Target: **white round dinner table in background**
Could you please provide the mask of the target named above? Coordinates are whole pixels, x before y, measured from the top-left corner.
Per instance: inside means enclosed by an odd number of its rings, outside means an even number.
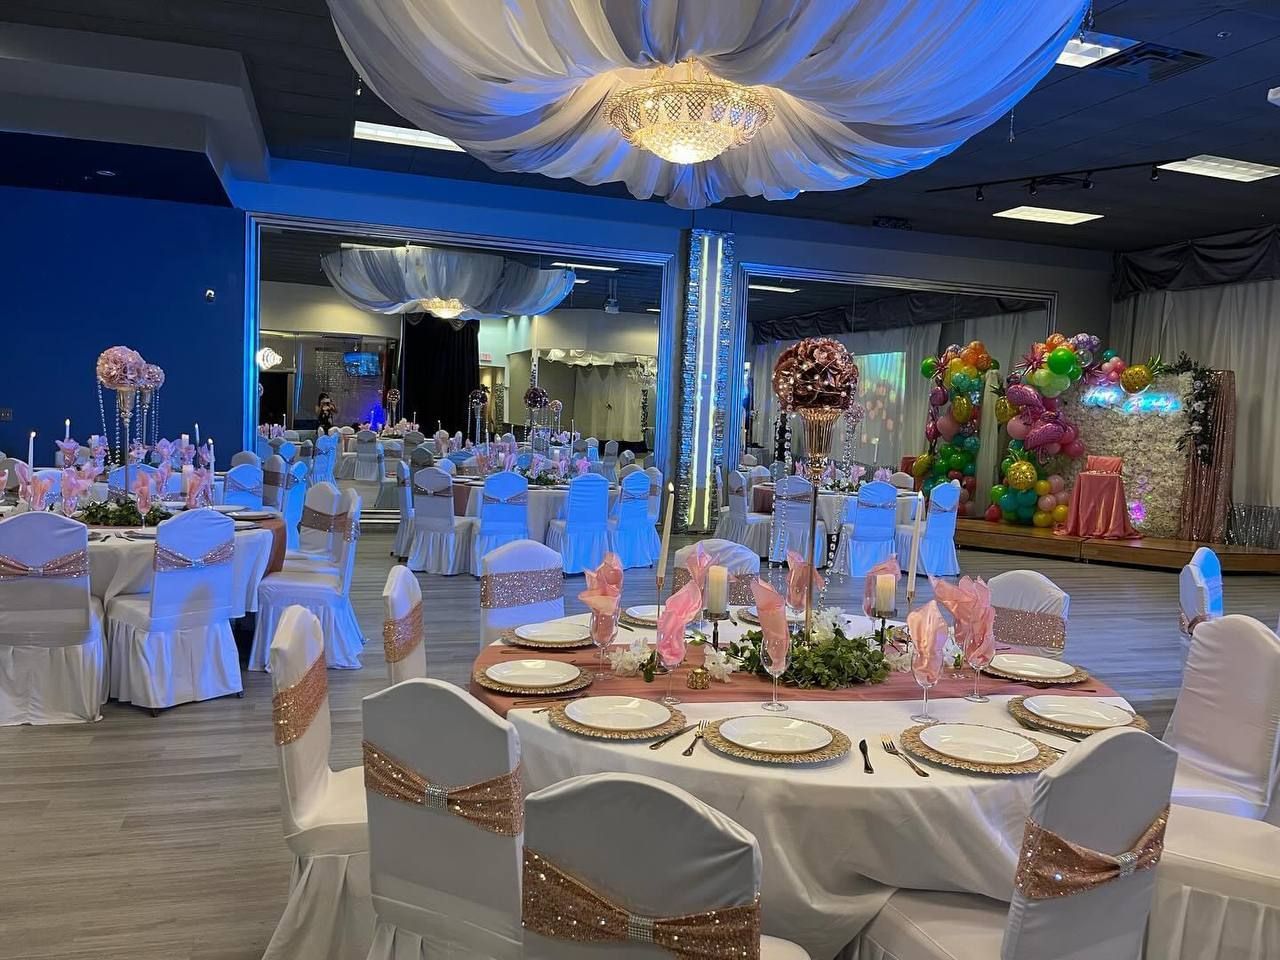
[[[530,486],[528,500],[528,518],[529,538],[545,544],[547,528],[551,520],[562,518],[569,491],[567,487],[544,487]],[[470,488],[465,512],[466,516],[479,517],[483,494],[483,482],[464,484]],[[611,485],[609,492],[609,509],[611,516],[616,506],[619,491],[617,485]],[[455,479],[455,485],[460,483]]]

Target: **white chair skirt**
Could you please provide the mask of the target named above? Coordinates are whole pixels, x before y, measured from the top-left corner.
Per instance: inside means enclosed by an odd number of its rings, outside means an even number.
[[[917,573],[932,576],[957,576],[961,573],[954,539],[941,537],[927,538],[923,536],[923,526],[917,563]],[[896,554],[904,571],[908,567],[910,562],[913,525],[901,525],[896,528]]]
[[[411,571],[451,576],[471,571],[475,523],[474,518],[456,518],[452,530],[448,532],[436,530],[419,526],[414,532],[409,551],[407,565]]]
[[[744,518],[736,518],[727,511],[722,511],[714,533],[715,538],[729,540],[747,547],[761,557],[768,556],[770,544],[771,518],[766,514],[749,514]]]
[[[344,669],[361,669],[360,657],[364,640],[349,598],[340,592],[340,581],[330,575],[286,572],[268,575],[259,586],[259,609],[249,662],[249,670],[267,671],[267,654],[280,619],[289,605],[300,605],[317,616],[323,632],[326,663],[329,668]]]
[[[381,458],[361,459],[356,454],[352,479],[365,482],[376,482],[382,480]]]
[[[655,528],[647,523],[639,525],[624,526],[619,524],[611,530],[614,552],[619,556],[623,569],[650,567],[655,563],[661,550],[661,543]]]
[[[111,605],[107,637],[110,697],[146,708],[165,708],[179,704],[208,700],[239,693],[243,690],[237,649],[229,621],[178,630],[148,630],[147,597],[117,598]]]
[[[356,453],[353,451],[341,453],[339,457],[335,471],[335,480],[350,480],[355,478],[356,458]]]
[[[399,504],[399,489],[394,473],[391,477],[382,477],[373,509],[386,510],[398,510]]]
[[[875,565],[893,555],[896,546],[894,539],[861,541],[853,539],[853,528],[851,524],[845,524],[841,526],[840,538],[833,566],[835,571],[853,577],[863,577]],[[908,553],[904,556],[899,554],[900,561],[904,563],[909,562],[909,538],[908,540]]]
[[[384,889],[378,899],[378,916],[368,960],[435,960],[442,957],[465,958],[469,960],[517,960],[522,956],[521,934],[518,917],[506,918],[510,928],[505,934],[497,928],[502,926],[501,919],[494,917],[494,912],[435,891],[415,890],[405,892],[416,899],[413,904],[392,900]],[[427,909],[419,901],[424,895],[436,902],[436,909]],[[430,930],[428,936],[418,930]]]
[[[408,558],[412,544],[414,528],[414,521],[413,516],[401,518],[398,524],[393,545],[393,554],[399,558]]]
[[[1009,904],[973,895],[905,890],[895,894],[866,928],[855,943],[840,954],[841,960],[999,960]]]
[[[608,527],[603,525],[577,529],[570,535],[566,533],[566,521],[554,519],[548,526],[545,545],[561,553],[564,573],[570,575],[597,568],[612,545]]]
[[[805,545],[808,540],[807,525],[803,532],[795,530],[782,530],[771,536],[769,557],[772,562],[782,562],[788,560],[788,549],[804,555]],[[821,568],[827,566],[828,548],[828,533],[826,525],[822,519],[817,519],[814,535],[814,560],[816,567]],[[885,556],[892,551],[892,544],[890,540]]]
[[[91,609],[92,620],[83,643],[48,645],[13,645],[0,643],[0,725],[84,723],[101,719],[100,708],[107,695],[107,660],[104,643],[101,606],[93,599]]]
[[[289,899],[263,956],[264,960],[364,960],[369,954],[375,920],[370,897],[369,854],[363,852],[354,854],[327,854],[296,857],[291,875]]]

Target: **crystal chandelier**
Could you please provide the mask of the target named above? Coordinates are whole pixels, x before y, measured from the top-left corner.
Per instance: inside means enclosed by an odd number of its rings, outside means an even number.
[[[672,68],[659,66],[652,81],[628,88],[610,97],[605,104],[605,116],[629,143],[647,150],[672,163],[689,164],[711,160],[725,151],[748,142],[773,116],[771,97],[763,88],[743,86],[714,77],[700,64],[692,58]]]
[[[439,318],[448,320],[457,318],[469,308],[457,298],[449,298],[431,297],[419,300],[419,305],[425,310]]]

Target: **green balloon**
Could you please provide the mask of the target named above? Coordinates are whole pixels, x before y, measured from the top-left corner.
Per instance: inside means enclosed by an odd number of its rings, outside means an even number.
[[[1055,374],[1066,374],[1077,361],[1075,353],[1070,347],[1060,346],[1054,349],[1048,354],[1047,361],[1048,368]]]
[[[940,457],[935,460],[935,461],[932,467],[932,472],[935,476],[940,477],[945,476],[949,468],[947,460]]]
[[[922,360],[920,368],[921,375],[927,379],[932,379],[937,372],[938,366],[938,362],[936,358],[932,357],[927,357]]]
[[[1001,463],[1001,476],[1005,476],[1014,462],[1012,458],[1006,457]]]
[[[1111,360],[1117,356],[1117,352],[1113,349],[1107,349],[1102,352],[1101,356],[1103,361]]]
[[[970,389],[968,378],[962,373],[958,373],[953,375],[951,384],[954,396],[966,393]]]
[[[1001,509],[1006,512],[1016,511],[1019,505],[1018,498],[1016,492],[1009,491],[1000,497],[998,503]]]
[[[1071,382],[1077,382],[1083,375],[1083,368],[1077,360],[1066,373]]]
[[[964,441],[965,448],[971,453],[977,453],[980,448],[981,442],[980,438],[974,434],[965,438]]]
[[[1027,506],[1019,506],[1017,509],[1017,514],[1019,521],[1026,522],[1032,521],[1035,511],[1034,505],[1029,505]]]
[[[999,502],[1008,491],[1008,488],[1003,484],[994,484],[989,491],[989,499],[993,502]]]
[[[1000,362],[993,357],[990,362],[990,369],[999,370],[1000,368]]]
[[[1013,510],[1002,510],[1002,521],[1006,523],[1015,523],[1017,519],[1017,513]]]

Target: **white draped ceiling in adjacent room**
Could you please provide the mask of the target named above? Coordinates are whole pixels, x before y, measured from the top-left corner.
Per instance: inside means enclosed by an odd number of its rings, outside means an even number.
[[[329,0],[340,40],[362,78],[391,108],[423,129],[448,138],[495,170],[541,174],[593,184],[622,181],[635,197],[663,196],[674,206],[696,209],[739,194],[785,200],[803,191],[839,190],[919,169],[948,154],[1010,110],[1049,69],[1079,25],[1086,0],[772,0],[611,2],[600,0]],[[703,164],[675,165],[626,142],[606,118],[602,105],[611,94],[652,77],[653,68],[693,57],[724,81],[768,88],[775,116],[750,142]]]

